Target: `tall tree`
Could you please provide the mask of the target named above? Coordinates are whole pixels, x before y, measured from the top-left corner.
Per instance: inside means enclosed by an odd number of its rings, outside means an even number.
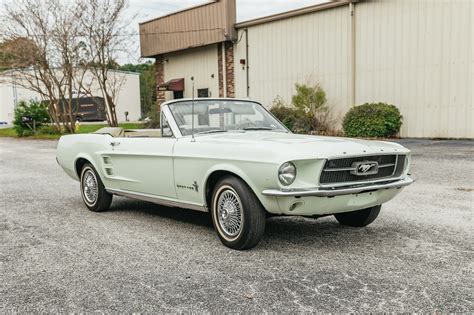
[[[19,42],[24,38],[30,45],[25,49],[19,50],[13,59],[18,60],[28,59],[28,64],[14,66],[20,77],[19,84],[37,92],[49,103],[49,112],[58,129],[62,123],[67,132],[75,132],[75,115],[73,103],[75,96],[87,94],[93,96],[100,92],[106,103],[108,124],[116,127],[118,123],[115,109],[119,92],[126,79],[125,74],[110,70],[118,69],[116,61],[121,53],[127,52],[129,44],[125,36],[129,25],[123,16],[127,0],[10,0],[5,5],[5,9],[2,17],[3,39],[9,42]],[[12,55],[0,55],[11,65]]]
[[[22,37],[18,38],[14,38],[6,40],[0,43],[0,71],[3,71],[18,68],[26,68],[32,65],[33,63],[32,57],[30,53],[34,51],[35,47],[33,42],[27,38]]]
[[[80,66],[84,63],[83,43],[77,35],[80,31],[81,3],[73,1],[49,0],[17,0],[6,2],[3,19],[5,32],[3,36],[7,41],[21,41],[22,38],[26,38],[29,44],[16,52],[18,60],[27,59],[30,67],[26,68],[19,65],[15,70],[19,77],[18,84],[36,92],[49,103],[48,109],[55,126],[59,129],[61,125],[69,132],[75,132],[75,113],[73,113],[73,95],[80,92],[86,69]]]
[[[125,80],[125,75],[114,71],[118,66],[114,60],[117,60],[120,54],[128,51],[129,43],[125,36],[130,23],[123,16],[126,5],[126,0],[77,0],[81,2],[82,8],[80,21],[82,25],[81,36],[83,40],[88,59],[88,67],[99,86],[107,108],[107,117],[109,125],[114,126],[118,126],[117,117],[115,109],[119,92]]]

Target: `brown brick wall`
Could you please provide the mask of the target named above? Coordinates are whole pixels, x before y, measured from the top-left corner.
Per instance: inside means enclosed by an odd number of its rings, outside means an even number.
[[[161,104],[166,101],[165,96],[165,92],[163,91],[159,91],[158,88],[160,84],[164,83],[164,67],[163,58],[160,56],[156,58],[155,63],[156,79],[157,99],[157,103],[158,109]]]
[[[218,52],[218,81],[219,93],[219,97],[224,97],[224,88],[223,69],[223,58],[222,47],[222,43],[218,43],[217,48]]]
[[[234,80],[234,55],[233,42],[229,41],[224,42],[225,52],[225,60],[226,82],[226,93],[227,97],[231,97],[231,98],[235,97]]]

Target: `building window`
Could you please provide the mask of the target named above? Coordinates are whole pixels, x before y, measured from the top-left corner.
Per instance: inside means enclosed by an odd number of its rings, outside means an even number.
[[[209,97],[209,89],[207,88],[203,88],[205,89],[198,89],[197,92],[199,98],[202,98]]]
[[[173,91],[173,99],[182,99],[183,97],[183,91]]]

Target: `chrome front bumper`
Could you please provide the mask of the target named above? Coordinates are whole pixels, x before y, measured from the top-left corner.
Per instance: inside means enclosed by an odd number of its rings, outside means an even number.
[[[306,196],[327,197],[331,197],[343,195],[357,194],[367,192],[379,190],[384,189],[398,189],[409,185],[417,180],[408,176],[404,178],[399,180],[389,182],[368,184],[363,184],[355,186],[335,188],[325,188],[303,189],[298,189],[278,190],[274,189],[264,190],[261,194],[268,196],[286,197],[290,196],[301,197]]]

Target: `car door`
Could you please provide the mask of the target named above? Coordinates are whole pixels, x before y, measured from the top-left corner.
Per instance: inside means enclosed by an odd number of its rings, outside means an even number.
[[[153,131],[147,136],[131,137],[116,137],[111,140],[110,146],[110,150],[103,155],[109,158],[104,159],[106,173],[108,178],[115,181],[114,186],[123,191],[152,195],[167,198],[176,199],[176,193],[173,170],[173,152],[174,146],[177,140],[169,127],[166,117],[161,115],[162,126],[160,137],[153,136]]]
[[[110,158],[111,169],[106,172],[111,172],[109,178],[118,181],[117,185],[121,190],[131,192],[146,194],[176,199],[176,191],[174,186],[173,165],[173,147],[176,141],[176,138],[130,137],[115,137],[111,143],[111,149],[107,154]]]

